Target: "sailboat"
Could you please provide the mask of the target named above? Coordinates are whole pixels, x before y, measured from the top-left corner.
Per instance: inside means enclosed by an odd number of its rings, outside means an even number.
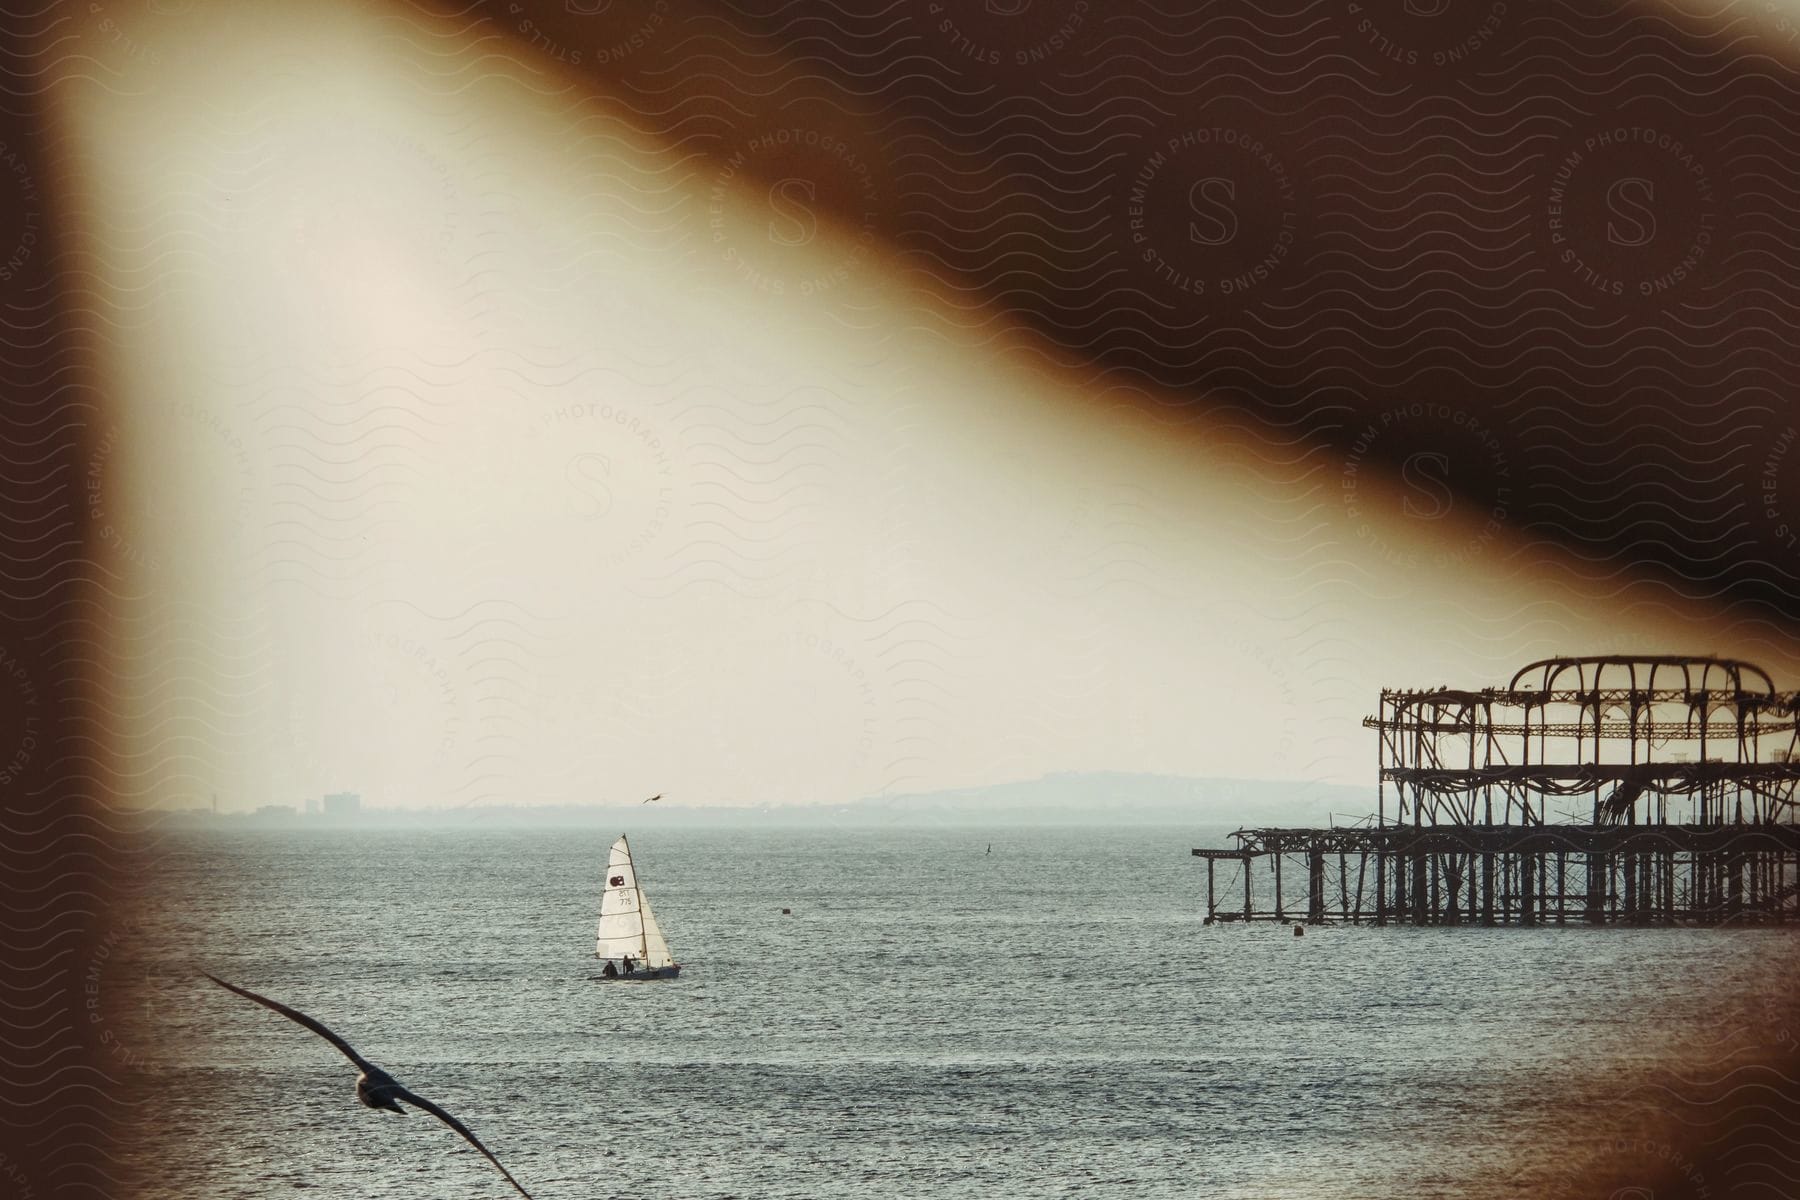
[[[681,967],[674,961],[634,867],[626,837],[622,835],[612,846],[606,870],[597,935],[596,956],[605,962],[601,978],[659,979],[676,977]]]

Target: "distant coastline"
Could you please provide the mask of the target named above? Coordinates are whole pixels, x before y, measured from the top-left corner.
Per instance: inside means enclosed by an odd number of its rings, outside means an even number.
[[[132,820],[164,827],[233,830],[351,829],[459,827],[600,827],[637,829],[667,827],[863,828],[942,826],[1225,825],[1350,825],[1374,810],[1373,788],[1313,782],[1195,778],[1119,772],[1072,772],[994,785],[821,804],[685,805],[674,802],[545,806],[524,804],[429,808],[383,808],[374,797],[353,813],[306,812],[301,807],[251,803],[235,808],[168,807],[131,810],[123,814]]]

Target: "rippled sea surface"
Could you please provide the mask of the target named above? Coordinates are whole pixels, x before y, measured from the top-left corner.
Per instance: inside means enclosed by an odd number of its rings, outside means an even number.
[[[105,1018],[121,1076],[142,1083],[138,1143],[121,1169],[149,1196],[499,1197],[512,1194],[496,1171],[429,1115],[392,1116],[356,1104],[353,1069],[322,1039],[199,978],[202,968],[314,1014],[407,1084],[464,1119],[538,1197],[1308,1197],[1542,1195],[1588,1157],[1613,1153],[1608,1130],[1650,1103],[1668,1055],[1704,1064],[1723,1038],[1754,1031],[1757,996],[1793,978],[1795,935],[1783,930],[1406,929],[1203,926],[1204,867],[1187,849],[1219,842],[1215,830],[656,831],[632,835],[634,853],[684,974],[674,983],[599,983],[591,956],[601,865],[615,830],[453,830],[168,834],[97,977],[134,998]]]

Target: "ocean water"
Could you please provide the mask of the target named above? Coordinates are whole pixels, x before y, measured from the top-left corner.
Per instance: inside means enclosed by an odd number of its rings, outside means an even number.
[[[461,1117],[537,1197],[837,1198],[1545,1196],[1586,1161],[1625,1153],[1613,1135],[1654,1104],[1671,1064],[1717,1062],[1732,1037],[1755,1037],[1759,998],[1792,979],[1797,938],[1785,930],[1463,929],[1203,926],[1204,866],[1187,852],[1220,836],[1207,829],[644,830],[632,848],[684,975],[677,981],[600,983],[591,954],[601,867],[614,831],[469,829],[167,834],[138,875],[98,976],[109,1001],[95,1015],[137,1102],[121,1189],[147,1197],[500,1197],[513,1194],[493,1168],[432,1117],[366,1110],[353,1099],[354,1069],[319,1037],[200,978],[201,968],[313,1014],[406,1084]]]

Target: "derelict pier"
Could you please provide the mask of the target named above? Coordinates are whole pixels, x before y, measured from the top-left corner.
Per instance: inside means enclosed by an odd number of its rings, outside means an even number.
[[[1747,662],[1706,657],[1607,657],[1542,659],[1519,670],[1505,688],[1382,690],[1379,713],[1363,722],[1379,736],[1378,810],[1362,825],[1322,829],[1240,829],[1231,848],[1193,850],[1207,868],[1207,920],[1496,925],[1772,923],[1800,920],[1800,824],[1796,824],[1795,787],[1800,778],[1799,692],[1778,692],[1766,672]]]

